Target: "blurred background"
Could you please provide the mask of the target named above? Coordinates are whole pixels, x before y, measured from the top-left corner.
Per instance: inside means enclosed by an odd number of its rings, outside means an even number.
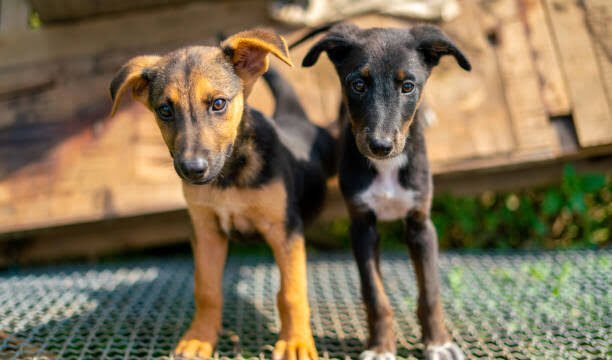
[[[125,98],[118,114],[111,120],[108,86],[116,70],[133,55],[161,53],[187,45],[215,45],[218,32],[229,34],[259,25],[274,28],[291,42],[307,32],[309,27],[345,18],[363,27],[380,26],[404,27],[422,20],[439,24],[467,54],[473,65],[472,73],[463,72],[451,58],[443,60],[430,79],[425,96],[435,113],[427,130],[428,149],[433,168],[436,191],[433,213],[442,248],[547,248],[598,248],[610,244],[612,219],[612,3],[608,0],[397,0],[279,1],[98,0],[0,0],[0,266],[80,258],[95,259],[129,253],[178,251],[187,253],[190,227],[178,179],[152,116],[144,107]],[[340,95],[336,74],[325,56],[312,69],[288,68],[273,62],[294,85],[312,121],[334,130]],[[328,204],[320,220],[308,230],[308,241],[317,249],[348,247],[346,214],[336,183],[332,181]],[[266,86],[258,82],[249,103],[271,115],[274,103]],[[399,246],[401,223],[381,226],[385,247]],[[291,51],[293,62],[298,65],[315,38]]]

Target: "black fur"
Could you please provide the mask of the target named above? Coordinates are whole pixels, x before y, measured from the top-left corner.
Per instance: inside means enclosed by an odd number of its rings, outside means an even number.
[[[378,174],[373,162],[404,155],[408,160],[398,173],[398,184],[415,193],[414,206],[405,214],[406,238],[413,261],[419,287],[419,301],[418,314],[423,330],[423,340],[426,345],[441,345],[451,340],[444,325],[440,302],[437,268],[437,238],[429,216],[432,191],[432,179],[427,158],[424,133],[424,122],[418,110],[422,92],[433,67],[437,65],[441,56],[452,55],[463,69],[470,70],[471,66],[463,53],[436,27],[427,25],[417,26],[411,29],[386,29],[378,28],[363,30],[353,25],[339,24],[331,28],[328,33],[311,48],[303,60],[303,66],[312,66],[325,51],[336,68],[342,87],[342,120],[344,124],[339,170],[339,182],[351,219],[351,239],[360,274],[363,298],[366,305],[370,335],[367,347],[377,353],[395,352],[395,341],[390,303],[382,287],[378,249],[379,237],[376,231],[376,212],[363,204],[360,195],[370,187]],[[376,143],[392,139],[392,149],[387,155],[374,151]],[[411,92],[403,92],[404,83],[415,85]],[[356,88],[356,79],[363,82]]]
[[[292,88],[273,68],[263,75],[275,98],[276,105],[272,121],[255,109],[246,107],[235,147],[239,147],[247,137],[254,141],[258,155],[264,160],[262,169],[251,182],[239,186],[258,187],[281,175],[287,189],[287,229],[289,233],[302,226],[302,220],[306,224],[313,220],[322,207],[326,192],[326,180],[334,174],[336,161],[335,140],[326,130],[313,124],[309,121]],[[245,162],[238,156],[239,152],[233,152],[222,171],[223,175],[212,185],[224,187],[236,186],[236,180]]]

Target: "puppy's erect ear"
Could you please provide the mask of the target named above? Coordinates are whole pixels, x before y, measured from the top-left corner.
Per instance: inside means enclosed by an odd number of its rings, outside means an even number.
[[[132,59],[122,66],[111,82],[110,87],[110,92],[113,103],[111,113],[111,117],[115,114],[121,97],[125,91],[131,87],[132,89],[132,94],[134,98],[146,104],[148,89],[148,82],[146,70],[155,65],[161,57],[158,56],[139,56]]]
[[[315,64],[323,51],[327,52],[328,56],[332,62],[336,65],[343,61],[348,53],[357,43],[352,39],[355,32],[359,31],[359,28],[351,24],[343,23],[331,28],[329,33],[315,44],[311,48],[303,59],[302,64],[303,67],[309,67]]]
[[[471,69],[471,65],[466,57],[448,37],[437,27],[430,25],[419,25],[410,29],[410,33],[415,39],[417,44],[417,48],[423,55],[425,62],[432,67],[438,64],[441,57],[445,55],[450,55],[454,56],[459,66],[465,70],[470,71]]]
[[[234,35],[225,40],[221,44],[222,50],[234,67],[236,74],[242,79],[245,96],[249,94],[254,83],[261,75],[267,71],[269,64],[268,54],[271,53],[290,66],[293,66],[289,56],[287,45],[284,38],[269,30],[263,29],[254,29],[241,32]]]

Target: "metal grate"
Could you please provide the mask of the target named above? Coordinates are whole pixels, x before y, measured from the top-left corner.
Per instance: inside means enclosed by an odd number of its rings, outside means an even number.
[[[188,325],[193,311],[191,259],[187,257],[168,259],[152,259],[96,265],[60,266],[0,272],[0,359],[32,358],[83,359],[140,359],[165,358]],[[479,253],[443,254],[441,260],[443,293],[448,324],[456,341],[469,358],[530,359],[610,358],[612,346],[609,335],[612,327],[610,281],[612,251],[598,251],[486,254]],[[278,329],[274,297],[278,281],[278,272],[270,257],[233,257],[228,263],[225,280],[224,332],[218,346],[218,357],[269,357]],[[366,336],[365,318],[360,300],[356,267],[350,255],[310,255],[309,280],[313,330],[320,355],[330,358],[356,358]],[[406,254],[386,253],[382,265],[386,286],[396,313],[399,356],[406,358],[421,358],[420,332],[414,313],[416,293],[413,274]]]

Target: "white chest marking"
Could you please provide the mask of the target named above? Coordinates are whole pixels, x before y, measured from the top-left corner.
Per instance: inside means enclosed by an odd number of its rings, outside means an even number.
[[[358,201],[372,210],[373,210],[379,220],[390,221],[404,218],[407,214],[416,204],[417,191],[403,188],[399,182],[399,170],[407,163],[407,158],[404,153],[394,158],[386,160],[370,160],[372,164],[376,169],[378,174],[370,185],[365,191],[358,195]]]

